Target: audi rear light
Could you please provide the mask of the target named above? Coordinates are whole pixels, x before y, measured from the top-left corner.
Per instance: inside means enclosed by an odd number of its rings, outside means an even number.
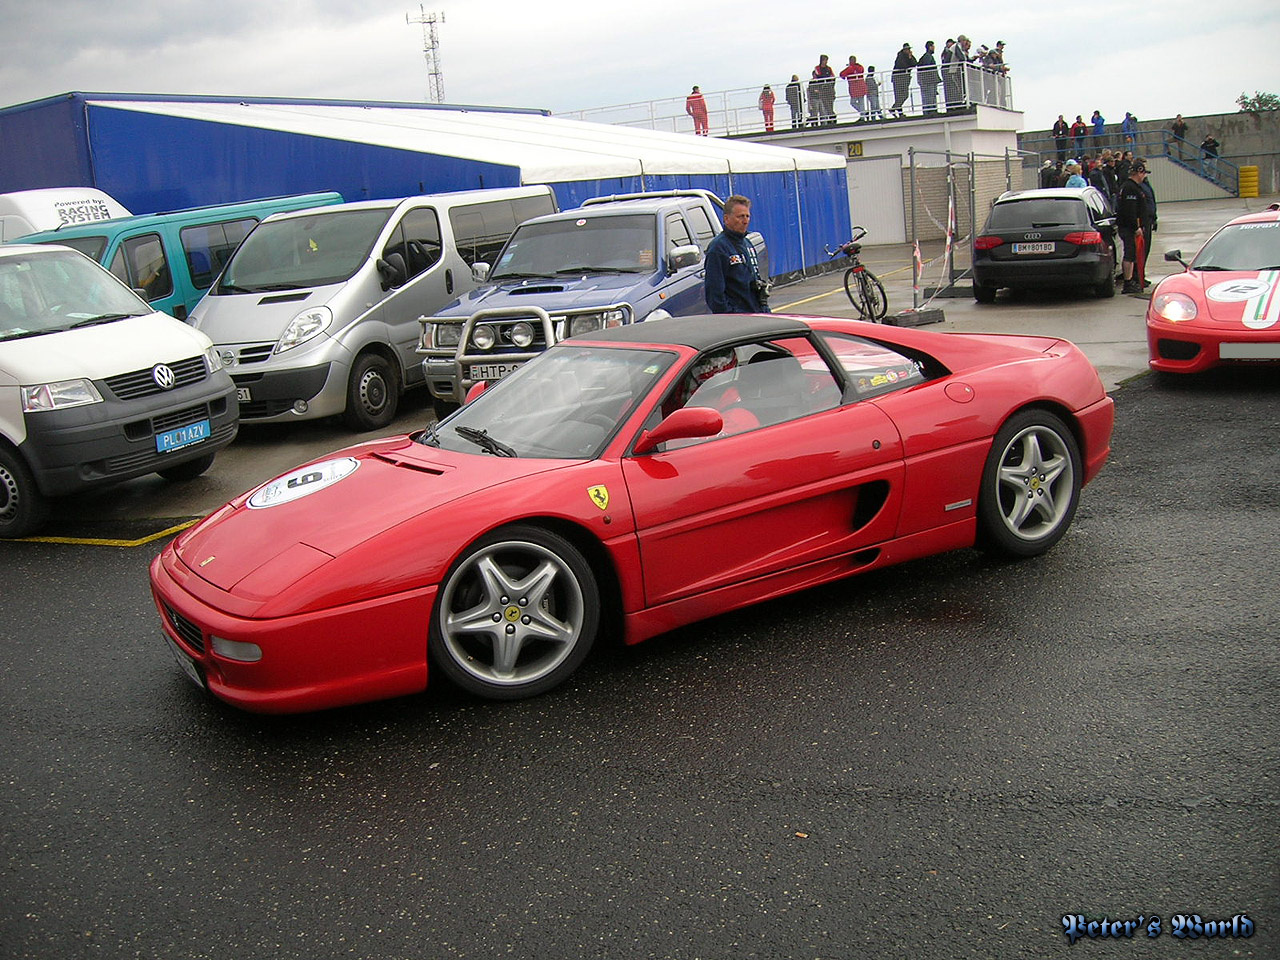
[[[1080,246],[1102,245],[1103,241],[1101,233],[1097,231],[1077,231],[1069,233],[1063,238],[1064,242]]]
[[[1001,245],[1005,242],[1002,238],[995,236],[980,236],[974,240],[974,248],[977,250],[987,250]]]

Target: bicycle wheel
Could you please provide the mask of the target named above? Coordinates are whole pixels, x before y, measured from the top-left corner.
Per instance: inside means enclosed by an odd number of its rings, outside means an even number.
[[[854,303],[862,316],[869,320],[883,320],[888,308],[888,297],[884,296],[884,287],[870,270],[862,270],[858,277],[858,302]]]

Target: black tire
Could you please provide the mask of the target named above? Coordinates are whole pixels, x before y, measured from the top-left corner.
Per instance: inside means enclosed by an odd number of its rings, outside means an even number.
[[[535,696],[558,686],[581,665],[595,641],[600,617],[599,589],[594,575],[582,553],[562,536],[538,527],[520,524],[501,528],[479,539],[456,561],[442,581],[430,622],[428,652],[432,665],[463,690],[482,698],[506,700]]]
[[[367,353],[358,358],[352,370],[347,393],[347,405],[343,417],[347,425],[353,429],[362,432],[383,429],[393,421],[397,413],[399,394],[399,382],[395,368],[387,359],[376,353]]]
[[[1077,508],[1081,486],[1082,468],[1078,445],[1071,431],[1058,416],[1043,410],[1031,409],[1014,414],[997,432],[983,470],[978,505],[978,546],[986,551],[1012,557],[1032,557],[1046,552],[1067,532]]]
[[[171,467],[156,471],[158,475],[167,480],[180,482],[194,479],[207,471],[213,464],[215,457],[215,453],[210,453],[204,456]]]
[[[27,536],[36,531],[47,519],[49,511],[49,500],[39,491],[32,473],[20,455],[0,444],[0,538],[18,538]]]
[[[1116,288],[1114,283],[1109,274],[1107,278],[1095,287],[1096,295],[1100,298],[1114,298],[1116,292]]]
[[[884,318],[887,312],[887,297],[882,284],[876,276],[869,271],[864,270],[860,281],[862,306],[861,311],[866,319],[878,322]]]
[[[973,294],[974,298],[978,303],[987,304],[994,303],[998,288],[992,285],[979,283],[976,279],[973,282]]]

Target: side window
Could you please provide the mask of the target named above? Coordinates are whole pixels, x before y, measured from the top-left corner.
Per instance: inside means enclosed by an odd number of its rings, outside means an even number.
[[[667,250],[668,254],[672,248],[678,246],[689,245],[693,242],[683,218],[679,213],[666,215]]]
[[[729,436],[785,422],[837,407],[841,400],[841,390],[836,377],[824,358],[807,338],[787,338],[778,340],[749,342],[703,354],[692,363],[647,427],[652,428],[661,418],[683,407],[709,407],[720,412],[724,422],[723,431],[716,436]],[[699,439],[677,442],[680,447],[707,441]]]
[[[926,372],[931,365],[938,367],[936,374],[944,373],[940,365],[930,359],[914,359],[873,341],[848,335],[825,332],[819,334],[827,347],[832,351],[845,374],[848,398],[852,400],[865,399],[902,389],[924,382],[931,377]]]
[[[452,208],[449,213],[456,247],[461,257],[469,266],[480,261],[493,263],[505,242],[518,224],[514,203],[509,201],[468,204]]]
[[[435,209],[428,207],[421,207],[409,211],[395,230],[383,251],[382,258],[390,261],[391,255],[399,255],[403,260],[406,279],[414,277],[428,269],[440,260],[442,255],[440,226]]]
[[[693,228],[695,241],[705,251],[718,232],[704,208],[699,206],[690,208],[686,211],[688,215]]]
[[[173,288],[171,271],[159,236],[155,234],[147,234],[124,240],[109,269],[129,287],[143,290],[145,299],[152,301],[172,294]]]
[[[250,217],[236,220],[185,227],[180,232],[180,240],[193,284],[198,289],[207,289],[242,241],[258,222],[256,218]]]

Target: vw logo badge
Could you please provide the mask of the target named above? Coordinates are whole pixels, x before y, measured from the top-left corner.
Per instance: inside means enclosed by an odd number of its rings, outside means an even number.
[[[170,390],[175,386],[176,380],[175,374],[170,367],[164,364],[157,364],[152,371],[152,378],[159,388],[163,390]]]

